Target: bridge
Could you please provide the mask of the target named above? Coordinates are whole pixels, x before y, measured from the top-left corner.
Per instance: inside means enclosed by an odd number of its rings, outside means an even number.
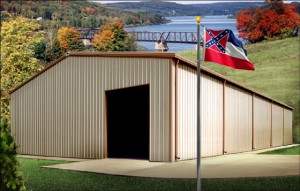
[[[134,35],[135,37],[135,41],[154,42],[156,43],[156,48],[159,49],[159,46],[166,47],[162,49],[167,49],[167,43],[178,43],[193,44],[197,44],[197,36],[196,32],[159,32],[139,31],[128,31],[129,36],[130,35]],[[77,31],[81,34],[82,38],[83,39],[87,39],[92,40],[95,34],[99,34],[100,30],[96,28],[86,28],[82,29],[77,29]],[[202,36],[200,40],[202,46],[203,42]]]
[[[138,31],[134,31],[136,32],[128,32],[128,34],[133,35],[131,34],[135,35],[135,40],[137,41],[156,42],[160,41],[164,41],[167,43],[180,43],[193,44],[197,44],[197,34],[193,32],[151,32],[143,31],[145,32]],[[200,41],[203,41],[201,38]]]

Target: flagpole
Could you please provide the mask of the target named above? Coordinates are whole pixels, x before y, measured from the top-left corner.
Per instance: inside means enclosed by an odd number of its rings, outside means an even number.
[[[201,119],[200,115],[201,115],[200,111],[201,97],[200,87],[201,83],[200,64],[200,25],[201,17],[199,16],[196,17],[197,25],[197,191],[201,191],[201,175],[200,171],[201,159],[201,144],[200,140],[201,134]]]

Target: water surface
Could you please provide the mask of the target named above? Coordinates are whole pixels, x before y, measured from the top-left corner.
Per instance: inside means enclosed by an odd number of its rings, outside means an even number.
[[[138,31],[161,32],[197,32],[197,24],[195,20],[196,16],[179,16],[175,17],[165,17],[173,22],[159,25],[152,25],[133,27],[129,27],[125,29],[128,31]],[[213,29],[228,29],[232,30],[235,35],[238,36],[238,32],[236,28],[236,19],[228,19],[228,15],[219,15],[217,16],[206,16],[202,18],[201,24],[208,28]],[[177,52],[187,50],[194,50],[197,46],[194,44],[182,44],[168,43],[169,52]],[[145,47],[150,51],[155,51],[154,46],[155,48],[155,42],[138,42],[138,44]],[[203,27],[201,27],[201,35],[203,35]]]

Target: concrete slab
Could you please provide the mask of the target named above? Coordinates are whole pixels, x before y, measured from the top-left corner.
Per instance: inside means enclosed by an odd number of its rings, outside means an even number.
[[[234,154],[205,158],[201,158],[201,170],[202,178],[224,178],[247,177],[262,177],[277,176],[300,175],[300,155],[257,155],[257,151],[244,153]],[[143,160],[119,159],[100,159],[98,160],[89,160],[81,162],[48,166],[44,166],[47,168],[53,168],[71,170],[89,172],[117,175],[146,177],[169,178],[196,178],[196,160],[191,160],[175,162],[171,163],[167,162],[151,162]]]

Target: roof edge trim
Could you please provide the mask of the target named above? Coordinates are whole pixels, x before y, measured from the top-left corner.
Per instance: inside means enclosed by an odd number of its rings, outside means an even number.
[[[93,57],[135,57],[152,58],[173,58],[177,55],[175,53],[169,52],[170,53],[166,52],[71,52],[70,51],[69,56],[75,56],[82,57],[80,56]]]

